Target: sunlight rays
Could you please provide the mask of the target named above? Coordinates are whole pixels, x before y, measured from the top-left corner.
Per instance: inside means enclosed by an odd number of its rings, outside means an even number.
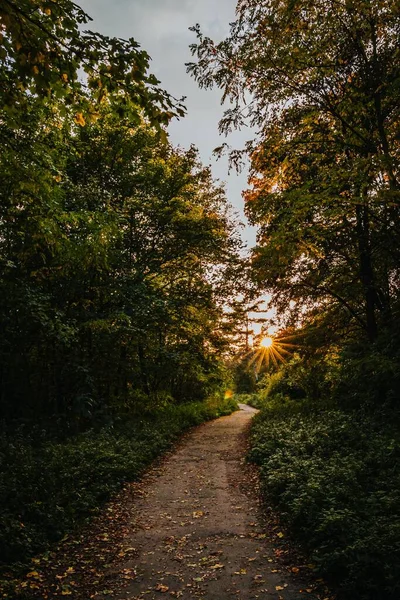
[[[275,367],[279,367],[279,363],[283,363],[291,352],[297,345],[289,341],[295,337],[294,335],[277,337],[267,336],[261,338],[259,345],[248,352],[248,355],[253,354],[248,363],[248,367],[254,365],[255,371],[259,373],[264,362],[267,368],[272,363]]]

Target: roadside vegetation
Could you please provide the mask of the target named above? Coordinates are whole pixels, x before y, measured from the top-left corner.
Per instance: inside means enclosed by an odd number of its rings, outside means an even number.
[[[324,577],[342,600],[396,600],[400,593],[400,481],[399,464],[400,458],[399,359],[391,353],[386,340],[384,344],[377,343],[367,351],[350,343],[340,351],[312,345],[314,330],[297,330],[298,345],[285,362],[267,367],[265,361],[256,381],[254,369],[248,366],[248,357],[240,361],[236,371],[238,388],[247,387],[247,392],[235,395],[238,400],[261,410],[253,422],[249,460],[260,466],[261,487],[265,502],[275,508],[291,539],[296,541],[303,550],[318,577]]]
[[[399,461],[400,457],[400,415],[397,407],[383,397],[380,407],[374,407],[363,401],[371,393],[370,380],[364,380],[364,389],[354,370],[351,377],[360,394],[359,406],[346,406],[349,396],[343,396],[342,381],[327,395],[317,398],[307,394],[307,369],[301,373],[301,361],[296,357],[278,371],[265,376],[258,392],[236,397],[262,410],[255,418],[251,434],[251,448],[248,458],[260,466],[261,484],[265,502],[274,506],[292,539],[297,541],[312,564],[316,574],[325,578],[342,599],[398,599],[400,591],[400,491]]]

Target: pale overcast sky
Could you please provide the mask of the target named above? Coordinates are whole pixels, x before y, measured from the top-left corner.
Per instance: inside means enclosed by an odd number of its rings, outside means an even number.
[[[212,155],[212,150],[226,140],[218,135],[218,123],[223,111],[220,102],[220,94],[218,90],[200,90],[192,78],[186,74],[185,63],[191,60],[189,44],[195,41],[195,35],[187,29],[198,22],[204,32],[217,41],[225,37],[229,29],[229,22],[234,20],[236,0],[75,0],[93,19],[88,28],[112,36],[125,38],[134,37],[149,54],[152,58],[151,70],[161,81],[162,87],[176,97],[186,96],[187,116],[180,121],[174,121],[169,128],[170,138],[173,144],[188,147],[193,143],[198,147],[204,164],[211,164],[214,177],[227,182],[228,199],[240,216],[241,220],[245,222],[241,192],[246,186],[246,173],[238,175],[234,172],[228,175],[228,166],[226,158],[216,161]],[[241,236],[250,248],[255,245],[255,230],[247,225]],[[247,138],[251,137],[251,132],[247,130],[232,136],[228,142],[240,147]]]

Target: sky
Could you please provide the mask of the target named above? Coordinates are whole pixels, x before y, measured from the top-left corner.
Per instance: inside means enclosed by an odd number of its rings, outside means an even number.
[[[174,120],[169,127],[170,140],[176,146],[187,148],[193,143],[199,150],[201,159],[205,165],[211,165],[214,177],[226,183],[228,199],[238,214],[241,221],[246,224],[241,233],[243,240],[249,249],[256,244],[255,229],[247,224],[243,211],[243,202],[241,191],[246,188],[247,175],[245,171],[238,175],[233,169],[229,174],[227,157],[217,161],[212,155],[213,149],[225,141],[237,147],[242,147],[243,143],[251,137],[251,131],[247,130],[233,134],[228,140],[218,135],[218,122],[224,110],[220,103],[220,90],[201,90],[196,83],[186,72],[185,63],[192,60],[189,44],[195,42],[195,34],[189,31],[189,27],[199,22],[204,33],[216,41],[223,39],[229,33],[229,23],[234,20],[236,0],[77,0],[77,2],[94,20],[86,27],[112,37],[134,38],[151,57],[151,71],[161,82],[161,86],[174,96],[178,98],[186,96],[187,117],[179,121]]]

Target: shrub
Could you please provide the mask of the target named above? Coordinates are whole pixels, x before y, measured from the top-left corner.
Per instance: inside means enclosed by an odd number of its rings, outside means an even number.
[[[307,398],[308,402],[326,403],[331,397],[337,380],[338,365],[336,356],[333,352],[327,353],[324,355],[313,354],[309,356],[301,356],[295,353],[291,359],[280,366],[279,370],[267,373],[259,386],[261,399],[265,401],[278,395],[294,399],[301,400]]]
[[[262,491],[278,508],[293,535],[311,555],[311,559],[319,573],[334,582],[339,587],[339,597],[348,600],[397,600],[400,596],[400,475],[397,467],[400,456],[399,424],[383,415],[369,415],[362,411],[347,413],[337,410],[310,410],[310,403],[287,401],[284,405],[271,402],[255,419],[252,431],[252,447],[249,458],[261,466]]]

